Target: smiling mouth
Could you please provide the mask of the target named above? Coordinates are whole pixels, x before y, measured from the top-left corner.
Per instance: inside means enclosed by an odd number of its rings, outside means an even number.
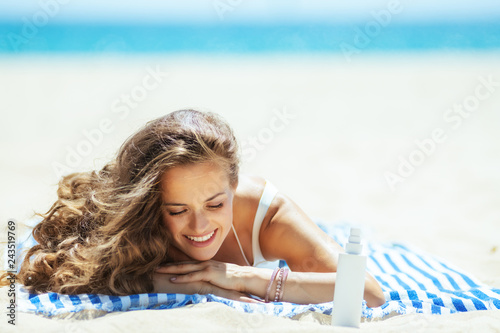
[[[211,233],[206,235],[202,237],[197,237],[185,235],[186,238],[192,241],[201,243],[204,242],[208,241],[210,239],[214,236],[216,230],[212,231]]]

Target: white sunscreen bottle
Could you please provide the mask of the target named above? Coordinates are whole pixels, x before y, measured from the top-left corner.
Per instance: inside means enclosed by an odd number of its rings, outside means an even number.
[[[332,313],[332,326],[360,327],[360,323],[366,273],[366,256],[361,255],[362,248],[360,235],[362,230],[355,228],[351,228],[348,244],[346,244],[345,253],[339,254]]]

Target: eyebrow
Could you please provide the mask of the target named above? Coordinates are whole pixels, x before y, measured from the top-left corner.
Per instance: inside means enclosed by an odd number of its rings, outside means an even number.
[[[211,201],[212,200],[216,198],[221,195],[225,194],[225,192],[220,192],[216,194],[205,200],[205,202]],[[184,206],[187,204],[177,203],[164,203],[161,205],[176,206]]]

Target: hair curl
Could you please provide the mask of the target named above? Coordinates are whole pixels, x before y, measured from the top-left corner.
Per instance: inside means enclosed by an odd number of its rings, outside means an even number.
[[[232,185],[237,182],[239,161],[237,144],[232,130],[224,120],[215,114],[189,110],[179,110],[152,121],[127,140],[121,147],[115,159],[100,170],[84,173],[73,173],[62,178],[57,193],[58,199],[46,214],[42,215],[43,219],[33,230],[33,236],[38,243],[28,251],[17,276],[18,280],[32,292],[45,292],[50,291],[68,294],[97,293],[121,295],[150,292],[154,289],[152,279],[155,268],[168,260],[169,236],[162,222],[160,180],[165,171],[176,166],[204,162],[215,162],[224,167]]]

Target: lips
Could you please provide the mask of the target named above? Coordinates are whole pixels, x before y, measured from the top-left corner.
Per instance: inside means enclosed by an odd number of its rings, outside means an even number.
[[[197,247],[204,247],[210,245],[214,240],[217,233],[218,229],[215,229],[215,230],[205,235],[199,236],[192,236],[184,235],[184,236],[191,245]]]
[[[198,242],[204,242],[208,240],[215,234],[215,230],[211,232],[211,233],[201,237],[190,236],[186,235],[185,237],[193,241]]]

